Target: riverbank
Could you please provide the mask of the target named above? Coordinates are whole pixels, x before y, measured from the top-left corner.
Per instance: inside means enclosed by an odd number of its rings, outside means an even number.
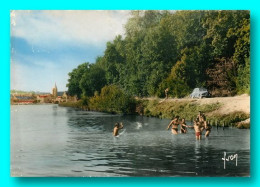
[[[10,105],[51,105],[56,104],[58,103],[10,103]]]
[[[239,95],[241,96],[229,97],[221,97],[211,98],[195,99],[187,98],[179,99],[175,99],[141,98],[136,98],[136,108],[135,112],[140,115],[162,118],[166,118],[170,119],[176,115],[178,115],[183,118],[187,120],[192,120],[195,118],[199,111],[203,111],[212,125],[217,125],[234,126],[240,128],[250,128],[250,96],[246,95]],[[68,107],[72,107],[79,108],[85,110],[93,110],[84,104],[81,100],[77,102],[65,103],[61,103],[60,106]],[[95,110],[99,110],[96,107]]]
[[[139,103],[137,106],[137,111],[140,115],[151,116],[162,118],[171,118],[176,115],[187,119],[188,120],[192,120],[195,118],[199,111],[203,111],[212,125],[231,126],[235,126],[239,128],[250,128],[250,96],[246,95],[239,95],[241,96],[229,97],[219,97],[213,98],[193,99],[189,98],[177,99],[157,99],[155,98],[139,99]]]

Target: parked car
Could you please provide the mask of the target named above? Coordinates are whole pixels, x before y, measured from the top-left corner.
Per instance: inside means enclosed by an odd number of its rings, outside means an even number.
[[[209,97],[210,95],[210,94],[206,88],[195,88],[191,94],[190,95],[191,98],[196,98]]]

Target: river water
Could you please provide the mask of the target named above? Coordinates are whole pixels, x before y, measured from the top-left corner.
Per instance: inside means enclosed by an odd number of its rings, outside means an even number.
[[[213,128],[209,138],[203,138],[199,141],[195,141],[194,129],[189,129],[187,134],[172,135],[170,131],[165,131],[170,120],[147,117],[115,115],[97,112],[91,112],[83,111],[71,108],[60,107],[56,105],[17,105],[11,107],[11,176],[18,176],[123,176],[250,176],[250,130],[241,130],[234,128]],[[112,132],[115,122],[124,122],[124,129],[118,138],[112,136]],[[224,152],[226,152],[226,159],[231,155],[237,154],[239,158],[233,160],[225,161],[225,170],[224,167]]]

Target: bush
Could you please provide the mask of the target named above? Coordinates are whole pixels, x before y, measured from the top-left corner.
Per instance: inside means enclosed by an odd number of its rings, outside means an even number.
[[[89,97],[85,96],[82,96],[81,100],[82,104],[83,105],[87,106],[89,102]]]
[[[220,103],[208,104],[199,105],[190,101],[186,101],[180,100],[163,102],[163,101],[159,102],[159,100],[141,100],[143,109],[144,115],[149,116],[151,116],[163,118],[168,118],[170,119],[177,115],[178,115],[187,119],[188,120],[195,118],[199,111],[202,111],[206,113],[209,113],[218,109],[221,105]]]
[[[208,119],[214,122],[216,122],[216,121],[222,125],[224,122],[226,126],[228,126],[232,124],[235,124],[244,120],[248,119],[250,116],[250,115],[245,113],[241,111],[237,111],[227,114],[214,114],[213,116],[209,116]]]
[[[131,114],[135,112],[135,99],[123,92],[118,86],[114,85],[109,85],[109,86],[102,87],[100,95],[96,94],[95,96],[91,97],[88,104],[90,109],[93,110],[106,112],[117,113]]]

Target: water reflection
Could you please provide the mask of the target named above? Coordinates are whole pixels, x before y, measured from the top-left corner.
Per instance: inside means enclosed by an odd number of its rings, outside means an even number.
[[[190,128],[187,134],[172,135],[170,131],[165,130],[169,122],[167,119],[161,119],[138,116],[132,116],[114,115],[96,112],[89,112],[77,110],[69,108],[62,108],[55,105],[45,106],[44,105],[37,108],[23,107],[16,115],[11,114],[12,120],[12,172],[28,176],[242,176],[249,175],[250,158],[249,139],[250,135],[249,130],[242,130],[227,128],[225,130],[213,128],[210,138],[197,141],[195,139],[194,131]],[[233,163],[228,163],[226,171],[223,168],[223,164],[221,160],[224,151],[239,154],[239,160],[237,168]],[[116,122],[123,122],[125,131],[119,138],[112,137],[112,131],[113,127]],[[31,121],[23,116],[29,112],[34,113]],[[27,132],[26,125],[22,128],[18,128],[20,124],[29,124],[30,132]],[[39,133],[41,136],[34,142],[30,141],[35,137],[39,137]],[[45,116],[44,120],[39,120],[43,114],[43,112]],[[32,121],[37,122],[37,125],[31,125]],[[16,110],[14,107],[12,111]]]

